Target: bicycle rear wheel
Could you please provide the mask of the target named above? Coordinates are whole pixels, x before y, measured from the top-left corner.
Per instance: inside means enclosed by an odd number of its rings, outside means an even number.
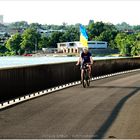
[[[84,71],[83,76],[82,84],[85,89],[87,84],[86,81],[86,73]]]
[[[87,86],[90,86],[90,82],[89,73],[90,72],[86,71],[86,82]]]
[[[89,76],[87,81],[86,79],[87,86],[89,87],[90,85],[90,81]]]

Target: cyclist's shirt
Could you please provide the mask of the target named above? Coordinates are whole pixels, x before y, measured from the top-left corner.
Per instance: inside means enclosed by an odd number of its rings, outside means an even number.
[[[88,51],[86,55],[83,51],[81,54],[81,56],[84,64],[85,63],[90,63],[91,61],[90,62],[91,53],[89,52]]]

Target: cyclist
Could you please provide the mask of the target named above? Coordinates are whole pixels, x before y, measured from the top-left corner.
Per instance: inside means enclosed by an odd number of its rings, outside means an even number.
[[[84,46],[83,51],[80,55],[80,57],[76,65],[77,65],[81,64],[81,81],[83,81],[83,71],[84,73],[83,65],[86,63],[90,64],[89,65],[89,77],[90,79],[91,71],[91,66],[93,63],[93,61],[92,56],[87,47],[85,47]]]

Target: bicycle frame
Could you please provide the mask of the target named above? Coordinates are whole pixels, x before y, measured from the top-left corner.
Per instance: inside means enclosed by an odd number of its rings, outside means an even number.
[[[89,71],[89,64],[84,64],[83,67],[84,72],[83,73],[83,81],[82,81],[84,89],[87,85],[88,87],[90,84]]]

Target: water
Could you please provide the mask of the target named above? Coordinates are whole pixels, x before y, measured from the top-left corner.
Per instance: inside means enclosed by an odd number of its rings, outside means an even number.
[[[22,57],[18,56],[20,57],[0,57],[0,68],[14,67],[23,66],[33,65],[42,64],[50,64],[55,63],[70,62],[77,61],[78,59],[78,57],[50,57],[46,56],[40,57]],[[119,58],[117,57],[93,57],[94,60],[99,60],[110,59]]]

